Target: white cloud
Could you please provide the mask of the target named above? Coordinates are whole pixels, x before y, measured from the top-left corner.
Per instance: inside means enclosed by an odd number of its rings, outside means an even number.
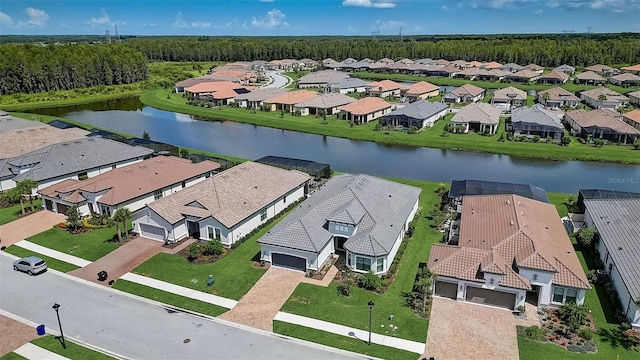
[[[513,9],[519,6],[528,3],[535,2],[538,0],[479,0],[475,0],[470,4],[474,8],[480,8],[503,9]]]
[[[543,10],[541,9],[539,9],[533,12],[534,15],[538,15],[543,13]]]
[[[175,28],[184,28],[188,27],[188,25],[183,19],[182,13],[180,10],[176,15],[175,21],[173,22],[172,26]]]
[[[195,21],[191,23],[191,26],[195,28],[207,28],[211,27],[211,23],[209,22],[197,21]]]
[[[25,9],[25,13],[29,16],[27,21],[21,21],[17,23],[17,27],[24,28],[44,28],[50,16],[44,11],[30,7]]]
[[[148,22],[150,23],[143,22],[142,24],[141,22],[141,26],[146,27],[154,27],[157,25],[153,22]]]
[[[448,7],[444,5],[442,5],[441,8],[442,11],[447,12],[450,10],[449,7]]]
[[[284,21],[286,15],[279,10],[274,8],[270,11],[268,11],[266,16],[259,18],[253,17],[251,23],[254,27],[267,28],[283,27],[287,27],[290,25]]]
[[[349,6],[358,7],[386,8],[393,8],[397,5],[392,1],[396,0],[385,0],[387,1],[381,0],[345,0],[342,2],[342,6],[349,7]]]
[[[13,20],[10,16],[5,13],[0,11],[0,26],[3,27],[12,27],[13,25]]]
[[[100,9],[101,15],[100,17],[94,17],[85,23],[93,26],[100,25],[108,24],[110,23],[110,19],[108,15],[105,10],[106,9]]]

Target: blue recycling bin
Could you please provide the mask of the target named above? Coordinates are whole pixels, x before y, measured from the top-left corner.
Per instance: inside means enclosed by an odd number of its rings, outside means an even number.
[[[45,335],[45,325],[38,325],[37,328],[37,334],[40,335]]]

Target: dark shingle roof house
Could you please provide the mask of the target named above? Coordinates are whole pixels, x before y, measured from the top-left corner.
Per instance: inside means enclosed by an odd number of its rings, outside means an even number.
[[[448,109],[448,105],[438,102],[433,102],[426,100],[418,100],[420,101],[413,102],[382,117],[381,122],[382,126],[388,124],[396,126],[411,127],[413,126],[419,129],[426,126],[430,127],[439,119],[445,115]]]

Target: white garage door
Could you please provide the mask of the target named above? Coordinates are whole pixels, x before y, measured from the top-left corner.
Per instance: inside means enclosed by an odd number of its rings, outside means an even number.
[[[147,224],[140,223],[140,229],[141,231],[140,236],[146,238],[157,240],[164,241],[165,237],[165,230],[164,228],[151,225]]]

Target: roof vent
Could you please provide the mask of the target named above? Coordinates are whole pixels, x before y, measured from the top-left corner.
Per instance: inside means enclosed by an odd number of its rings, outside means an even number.
[[[146,168],[146,164],[141,164],[143,165],[139,165],[139,168]]]
[[[510,225],[513,226],[514,225],[514,221],[512,220],[510,220]]]
[[[523,223],[523,227],[527,227],[527,224],[525,223]]]
[[[621,251],[624,249],[622,247],[618,247],[618,250]]]
[[[510,200],[506,200],[506,204],[509,205],[510,204]]]
[[[132,171],[131,170],[130,168],[125,168],[127,169],[123,169],[123,171],[128,172]]]

